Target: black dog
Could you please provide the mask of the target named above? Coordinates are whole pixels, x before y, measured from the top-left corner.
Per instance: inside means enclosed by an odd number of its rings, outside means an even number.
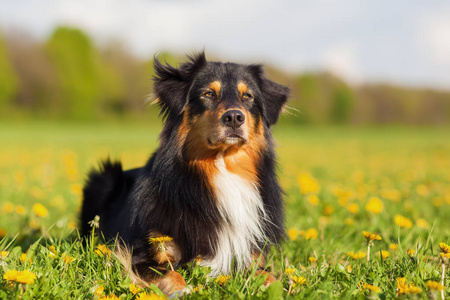
[[[89,234],[90,228],[88,224],[96,215],[100,215],[100,229],[106,238],[114,238],[118,235],[132,251],[130,274],[141,284],[154,283],[167,293],[184,288],[185,282],[179,273],[167,270],[168,260],[175,268],[200,256],[202,265],[212,267],[211,275],[228,274],[234,269],[243,269],[258,261],[263,265],[266,245],[280,241],[284,235],[284,216],[281,190],[275,174],[276,166],[271,127],[276,122],[288,96],[289,89],[266,78],[260,65],[243,65],[231,63],[208,62],[202,52],[177,68],[154,61],[156,73],[154,88],[164,121],[164,128],[161,134],[159,147],[144,167],[123,172],[120,162],[104,162],[100,171],[91,172],[84,190],[84,199],[81,216],[83,234]],[[158,243],[150,243],[149,238],[172,237],[173,241],[165,242],[165,254],[158,250]],[[269,274],[269,281],[275,279]]]

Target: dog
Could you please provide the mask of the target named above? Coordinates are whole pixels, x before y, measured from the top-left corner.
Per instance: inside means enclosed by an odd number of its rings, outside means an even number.
[[[188,61],[177,67],[155,60],[154,90],[164,123],[159,146],[144,167],[123,171],[120,162],[104,161],[98,171],[91,171],[83,190],[84,197],[81,214],[81,234],[86,235],[93,231],[89,224],[97,214],[100,218],[99,229],[106,239],[119,238],[123,246],[120,256],[134,282],[144,286],[154,284],[167,294],[185,289],[186,284],[182,276],[173,269],[200,257],[202,265],[211,268],[210,277],[250,268],[253,263],[257,263],[261,273],[267,275],[266,283],[270,284],[275,278],[263,270],[265,257],[269,245],[279,243],[285,236],[282,190],[277,182],[274,143],[271,131],[288,99],[289,89],[266,78],[261,65],[246,65],[208,61],[203,52],[190,57]],[[167,239],[161,252],[161,243],[151,243],[159,238]]]

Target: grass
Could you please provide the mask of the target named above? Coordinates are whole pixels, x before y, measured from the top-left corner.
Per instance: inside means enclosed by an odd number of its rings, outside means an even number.
[[[189,297],[202,299],[217,298],[255,298],[259,299],[300,298],[405,298],[440,299],[441,292],[429,282],[441,282],[442,267],[449,259],[442,259],[440,243],[450,244],[450,147],[449,130],[444,128],[348,128],[292,127],[285,124],[274,128],[280,165],[280,181],[286,192],[286,223],[289,238],[285,242],[270,250],[267,269],[280,281],[267,288],[262,285],[264,278],[239,274],[229,277],[209,278],[206,270],[193,263],[179,271],[195,291]],[[154,287],[136,293],[129,278],[121,272],[121,265],[108,251],[113,245],[103,248],[97,236],[83,248],[77,233],[77,215],[81,202],[81,189],[85,175],[102,157],[120,158],[127,169],[142,165],[156,146],[159,127],[136,123],[100,124],[50,123],[36,122],[0,123],[0,251],[4,251],[0,257],[0,298],[49,298],[56,299],[79,298],[99,298],[114,295],[123,299],[143,298],[143,291],[155,298],[159,291]],[[28,284],[6,279],[12,270],[29,271],[36,275]],[[445,271],[445,296],[450,297],[450,275]],[[367,241],[362,231],[374,232],[381,240]],[[34,207],[39,202],[44,208]]]

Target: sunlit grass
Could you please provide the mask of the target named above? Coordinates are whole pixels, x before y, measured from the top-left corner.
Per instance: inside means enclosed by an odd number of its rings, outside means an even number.
[[[391,128],[369,129],[345,128],[297,128],[281,125],[274,128],[280,164],[280,181],[286,192],[287,241],[271,250],[268,259],[268,269],[280,282],[267,289],[263,285],[264,279],[241,274],[230,277],[209,278],[205,269],[198,267],[196,262],[180,271],[192,289],[192,297],[202,298],[241,297],[309,297],[313,298],[348,297],[440,297],[442,290],[448,298],[450,289],[448,270],[450,233],[450,132],[444,129],[411,129]],[[81,202],[81,189],[87,172],[102,158],[122,159],[125,169],[143,165],[157,144],[158,129],[145,124],[65,124],[32,122],[21,124],[0,124],[0,238],[5,237],[0,244],[0,299],[14,296],[53,298],[100,298],[114,295],[128,300],[155,294],[157,289],[136,290],[126,276],[122,274],[120,265],[113,255],[104,255],[114,247],[96,238],[92,245],[82,246],[77,233],[77,217]],[[18,275],[13,271],[22,272],[24,284],[13,279]],[[443,270],[445,274],[444,287],[440,287]]]

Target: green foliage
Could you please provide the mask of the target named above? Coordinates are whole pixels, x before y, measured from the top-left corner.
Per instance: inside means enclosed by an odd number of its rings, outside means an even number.
[[[334,94],[333,101],[331,105],[330,118],[333,123],[340,124],[344,124],[349,123],[350,119],[352,115],[352,111],[354,103],[354,98],[352,90],[348,86],[344,84],[339,84],[335,89]]]
[[[0,31],[0,109],[5,110],[9,106],[11,106],[18,91],[19,86],[18,82],[18,78],[12,66],[7,52],[7,48],[5,44]]]
[[[67,27],[60,27],[55,30],[46,44],[46,48],[49,55],[58,74],[58,79],[61,91],[61,102],[70,116],[77,118],[89,118],[96,115],[96,102],[100,97],[100,68],[99,55],[88,36],[80,30]]]

